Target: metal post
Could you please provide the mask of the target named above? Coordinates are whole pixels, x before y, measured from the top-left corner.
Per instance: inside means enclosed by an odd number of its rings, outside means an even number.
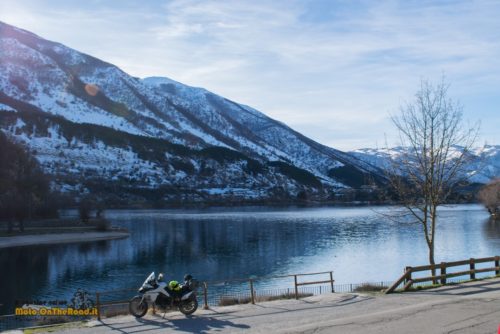
[[[474,258],[470,258],[470,279],[473,280],[475,279],[475,265]]]
[[[294,275],[294,279],[295,291],[295,299],[298,299],[298,292],[297,279],[297,275]]]
[[[249,281],[250,287],[251,299],[251,303],[254,304],[255,304],[255,297],[253,285],[253,281],[251,278]]]
[[[208,290],[207,283],[205,282],[203,282],[203,286],[204,300],[204,309],[207,310],[209,309],[208,302]]]
[[[446,284],[446,264],[445,262],[441,262],[440,266],[441,272],[440,271],[441,279],[441,284],[444,285]]]
[[[100,308],[100,301],[99,294],[100,293],[96,292],[96,301],[97,317],[98,321],[101,321]]]
[[[500,260],[500,256],[495,256],[495,275],[500,275],[499,264]]]
[[[333,293],[335,292],[334,289],[333,272],[332,271],[329,272],[330,276],[331,292]]]

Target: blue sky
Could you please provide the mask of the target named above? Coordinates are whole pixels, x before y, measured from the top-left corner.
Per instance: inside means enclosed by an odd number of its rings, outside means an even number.
[[[309,1],[305,0],[269,1],[193,1],[189,0],[147,1],[1,0],[0,5],[0,20],[15,25],[115,64],[131,75],[139,77],[166,76],[186,84],[205,88],[238,102],[249,105],[285,123],[319,142],[344,150],[366,147],[384,146],[386,135],[390,144],[395,143],[395,131],[389,119],[390,113],[397,113],[401,102],[412,99],[422,77],[437,82],[443,74],[451,84],[450,95],[462,103],[467,121],[481,121],[481,138],[478,143],[500,144],[500,12],[500,1]]]

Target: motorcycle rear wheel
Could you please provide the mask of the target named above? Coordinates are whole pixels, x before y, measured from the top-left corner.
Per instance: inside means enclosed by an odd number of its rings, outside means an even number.
[[[198,303],[196,299],[188,299],[190,300],[182,301],[179,305],[179,311],[185,315],[190,315],[196,311],[198,307]]]
[[[146,301],[145,300],[144,301],[142,296],[135,296],[130,300],[129,305],[129,310],[131,314],[138,318],[142,317],[147,313],[148,309],[148,305]]]

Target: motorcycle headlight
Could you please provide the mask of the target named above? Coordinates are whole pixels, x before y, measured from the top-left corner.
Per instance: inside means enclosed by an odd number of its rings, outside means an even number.
[[[144,289],[142,286],[138,291],[141,293],[145,292],[144,291]]]

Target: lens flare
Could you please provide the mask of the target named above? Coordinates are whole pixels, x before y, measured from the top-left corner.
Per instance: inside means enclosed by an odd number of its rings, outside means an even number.
[[[99,90],[99,89],[96,85],[92,84],[86,84],[84,88],[88,95],[92,96],[96,96]]]

